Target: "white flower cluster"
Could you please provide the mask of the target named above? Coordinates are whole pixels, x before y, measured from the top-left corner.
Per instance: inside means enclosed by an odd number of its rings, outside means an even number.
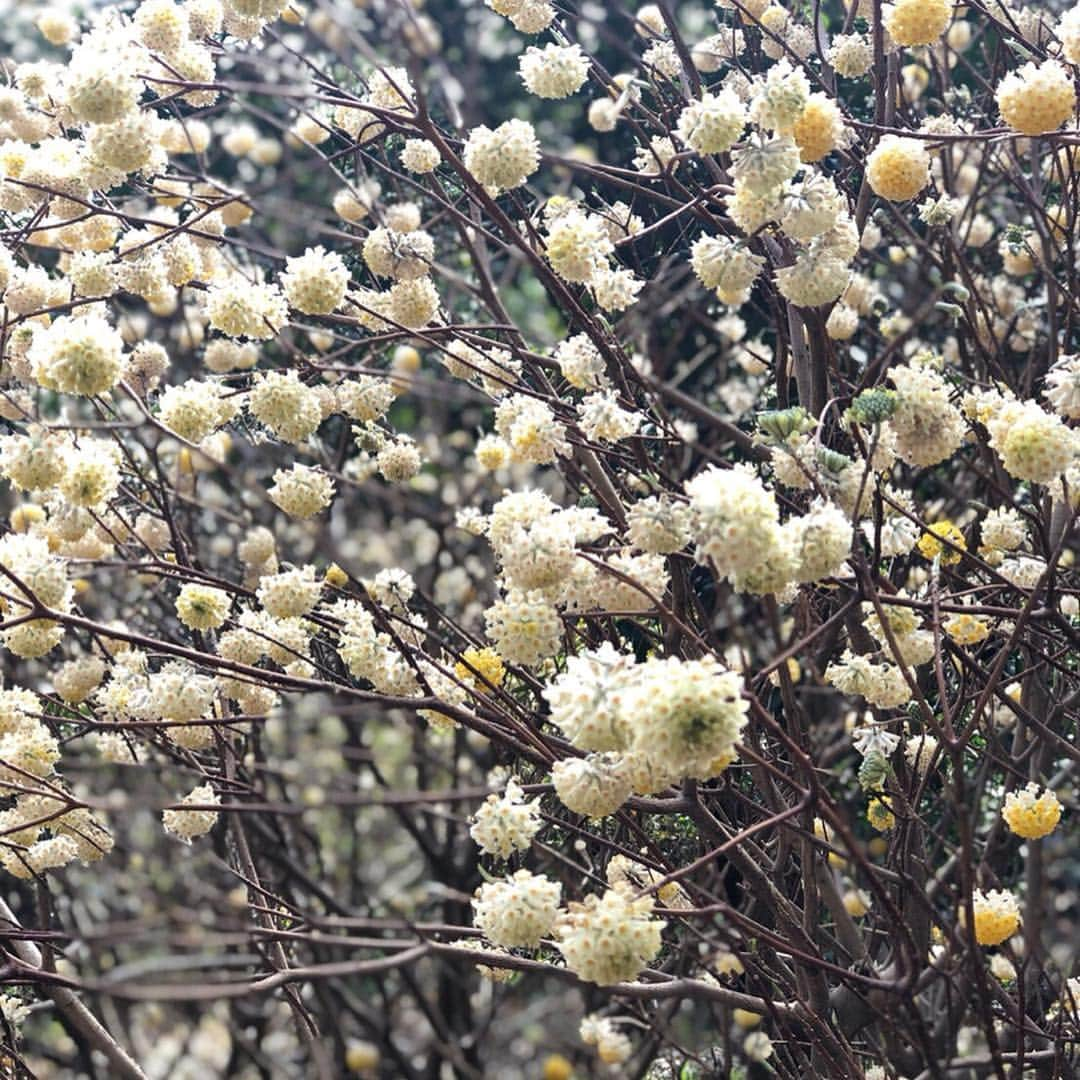
[[[635,979],[639,972],[659,953],[664,922],[652,917],[653,899],[648,896],[635,898],[630,888],[616,886],[605,891],[602,896],[590,895],[582,903],[572,902],[556,923],[557,944],[568,968],[582,980],[604,986]]]
[[[904,704],[911,699],[911,691],[901,669],[896,665],[885,662],[876,663],[868,657],[845,650],[840,660],[829,664],[825,673],[826,680],[844,693],[863,696],[872,704],[880,708],[894,708]]]
[[[537,946],[542,938],[550,933],[557,917],[561,898],[561,884],[522,868],[503,880],[486,883],[478,888],[472,903],[475,924],[494,945],[509,948],[531,948]]]
[[[551,711],[550,719],[576,747],[589,755],[556,763],[553,773],[557,795],[572,811],[600,817],[618,808],[634,791],[644,795],[685,777],[709,778],[717,775],[735,759],[748,705],[742,698],[742,679],[713,660],[651,659],[639,665],[606,643],[594,650],[568,658],[566,670],[545,687],[544,696]]]
[[[738,465],[729,471],[710,466],[685,484],[690,501],[690,531],[700,560],[710,560],[720,576],[729,579],[737,590],[761,593],[781,593],[796,582],[811,582],[841,573],[850,549],[852,534],[850,522],[838,507],[824,503],[815,504],[806,515],[796,516],[781,524],[775,496],[748,465]],[[857,482],[857,469],[844,469]]]
[[[507,782],[503,796],[490,794],[474,815],[469,834],[485,853],[505,859],[514,851],[524,851],[528,849],[541,826],[539,800],[528,800],[519,784],[513,778]]]
[[[216,810],[204,809],[166,809],[162,814],[164,830],[186,844],[190,844],[192,840],[206,835],[216,823],[219,815]],[[220,803],[220,798],[214,790],[212,784],[207,783],[194,788],[180,800],[181,804],[196,806],[206,806]]]

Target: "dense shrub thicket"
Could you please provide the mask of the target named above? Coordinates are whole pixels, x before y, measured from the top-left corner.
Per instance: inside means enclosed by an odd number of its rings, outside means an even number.
[[[1078,1067],[1075,822],[1080,670],[1080,298],[1078,274],[1080,6],[949,0],[667,0],[635,8],[614,0],[356,0],[128,0],[111,4],[9,7],[0,101],[0,875],[0,1072],[13,1077],[788,1078],[1072,1078]]]

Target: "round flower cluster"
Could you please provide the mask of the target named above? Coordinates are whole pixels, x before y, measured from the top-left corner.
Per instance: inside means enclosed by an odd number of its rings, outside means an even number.
[[[759,569],[781,544],[779,513],[775,497],[764,485],[751,467],[741,463],[728,471],[710,466],[686,482],[685,488],[690,500],[690,533],[695,543],[699,560],[711,559],[719,576],[733,580],[737,577],[749,575]]]
[[[539,800],[527,800],[519,784],[513,778],[507,782],[504,794],[500,796],[495,794],[489,795],[474,816],[470,828],[470,836],[486,854],[505,859],[513,852],[527,850],[541,827]]]
[[[533,948],[550,933],[557,917],[561,898],[561,885],[541,875],[535,875],[524,868],[503,880],[485,883],[478,888],[472,903],[475,924],[492,943],[505,948]]]
[[[527,90],[538,97],[549,99],[565,98],[577,92],[588,79],[589,62],[578,44],[566,46],[548,44],[542,49],[531,46],[521,55],[519,62],[520,76]]]
[[[7,435],[0,437],[0,474],[18,489],[35,491],[52,487],[60,483],[66,472],[67,464],[68,438],[63,432],[55,432],[36,425],[30,425],[25,435]]]
[[[259,602],[270,616],[276,619],[283,619],[305,615],[312,611],[319,601],[323,583],[316,575],[315,567],[309,565],[278,573],[264,575],[260,580],[256,595]]]
[[[112,498],[120,484],[119,451],[114,444],[103,439],[84,439],[79,442],[77,449],[73,447],[68,450],[65,472],[58,486],[60,492],[70,502],[80,507],[97,508]]]
[[[512,526],[513,538],[509,543],[500,544],[498,552],[505,580],[509,587],[525,590],[548,590],[548,595],[556,595],[575,568],[575,551],[576,535],[573,522],[566,514],[557,514],[526,525],[516,524]]]
[[[847,137],[843,115],[834,101],[825,94],[816,93],[811,95],[803,111],[795,122],[791,133],[799,149],[802,162],[807,163],[817,162],[845,143]]]
[[[58,696],[69,704],[78,704],[88,699],[101,683],[106,671],[105,663],[100,657],[89,655],[85,655],[66,662],[57,669],[52,677],[53,687]]]
[[[5,846],[0,856],[0,862],[6,871],[16,878],[27,880],[50,870],[61,868],[78,858],[78,847],[74,839],[66,835],[59,835],[35,841],[25,850]]]
[[[613,813],[626,802],[632,792],[632,783],[621,757],[616,754],[592,754],[585,758],[570,758],[555,762],[552,769],[552,779],[556,794],[562,803],[572,812],[592,818],[600,818]]]
[[[577,283],[587,283],[591,281],[595,273],[607,266],[607,261],[614,248],[606,222],[598,216],[586,213],[576,208],[560,215],[549,225],[545,243],[547,257],[553,269],[565,280]]]
[[[1034,401],[1007,401],[986,420],[991,446],[996,450],[1006,471],[1015,478],[1038,484],[1051,484],[1063,474],[1080,454],[1080,446],[1076,433],[1056,415],[1045,411]]]
[[[315,432],[323,418],[321,399],[317,391],[303,383],[294,370],[266,372],[256,380],[248,399],[248,407],[253,416],[276,436],[286,442],[295,444],[303,442]]]
[[[834,182],[818,173],[811,172],[784,194],[779,222],[784,232],[795,240],[806,243],[827,232],[837,225],[841,215],[846,209],[845,200],[836,187]]]
[[[438,312],[440,300],[438,293],[430,278],[424,277],[419,279],[407,281],[399,281],[393,285],[388,294],[388,314],[390,318],[406,328],[417,329],[429,324]]]
[[[440,154],[436,146],[427,140],[421,139],[406,139],[401,154],[401,162],[404,168],[418,174],[425,174],[433,172],[439,165],[441,158]]]
[[[634,504],[628,511],[628,539],[633,547],[655,554],[669,554],[682,550],[689,541],[688,507],[662,497],[651,496]]]
[[[562,625],[557,609],[547,601],[542,592],[511,589],[506,596],[487,609],[484,614],[486,629],[498,652],[507,662],[531,666],[538,664],[558,651],[562,641]]]
[[[493,688],[502,686],[505,675],[505,665],[495,650],[488,648],[468,648],[461,655],[461,660],[455,664],[454,672],[458,679],[472,689],[482,693],[488,693]]]
[[[158,417],[162,423],[181,438],[192,443],[199,443],[219,427],[231,419],[236,410],[235,398],[224,397],[218,384],[194,380],[190,380],[182,384],[168,387],[159,397]]]
[[[169,809],[162,812],[164,830],[188,845],[195,839],[207,834],[216,823],[219,815],[217,811],[206,809]],[[220,798],[214,790],[211,784],[207,783],[196,787],[180,800],[182,804],[198,806],[203,805],[220,804]]]
[[[205,309],[210,325],[230,337],[244,337],[260,340],[272,338],[288,321],[288,304],[277,286],[261,282],[255,282],[236,276],[210,284],[205,297]]]
[[[929,184],[931,159],[929,154],[921,140],[894,135],[885,135],[869,156],[866,163],[866,176],[872,190],[878,195],[890,201],[901,202],[915,198]]]
[[[621,697],[621,714],[630,726],[630,748],[651,756],[659,772],[678,778],[691,777],[706,779],[717,775],[733,761],[749,707],[742,695],[742,678],[711,658],[689,661],[669,658],[660,660],[653,659],[638,667]]]
[[[826,56],[837,74],[846,78],[858,78],[866,74],[873,65],[873,45],[865,35],[856,34],[834,36]]]
[[[218,338],[208,343],[203,356],[203,362],[210,371],[218,374],[240,370],[247,370],[256,366],[259,360],[259,347],[252,342],[241,343],[227,338]]]
[[[1062,44],[1063,58],[1073,65],[1080,65],[1080,4],[1071,8],[1062,15],[1056,31],[1058,37]]]
[[[705,92],[699,101],[692,102],[680,114],[676,130],[679,137],[684,143],[699,154],[718,154],[727,152],[742,135],[747,119],[746,107],[735,92],[727,88],[721,88],[716,94]]]
[[[1080,354],[1061,357],[1047,374],[1045,396],[1059,415],[1069,419],[1080,419]]]
[[[795,175],[801,164],[800,149],[791,135],[776,135],[769,139],[755,131],[743,146],[732,153],[733,173],[735,180],[754,196],[763,197],[774,192]]]
[[[991,946],[1000,944],[1016,933],[1020,925],[1020,913],[1017,901],[1013,894],[1004,890],[992,890],[985,893],[981,890],[976,890],[973,895],[974,927],[975,938],[978,944]]]
[[[694,242],[691,249],[691,265],[699,281],[707,288],[715,290],[719,299],[725,303],[736,304],[741,303],[748,297],[749,291],[765,263],[764,258],[752,253],[743,241],[723,236],[703,236]]]
[[[122,335],[98,314],[76,316],[62,316],[56,319],[46,329],[36,332],[26,357],[36,379],[45,388],[75,395],[90,396],[106,393],[120,380],[124,362]]]
[[[782,134],[790,134],[808,104],[810,93],[809,81],[801,68],[793,68],[786,57],[770,67],[764,79],[759,81],[750,105],[750,117],[759,127]]]
[[[0,563],[31,593],[38,603],[53,610],[67,611],[72,599],[72,587],[68,580],[65,560],[53,555],[47,538],[31,533],[17,533],[11,532],[0,538]],[[21,605],[26,603],[21,589],[8,582],[5,589],[13,598],[12,602]]]
[[[636,435],[642,421],[641,414],[624,409],[617,404],[617,398],[614,391],[602,391],[588,395],[582,400],[578,407],[578,416],[580,429],[587,438],[604,442],[615,442]]]
[[[376,457],[376,466],[383,479],[390,483],[403,483],[413,478],[419,471],[422,465],[422,458],[419,450],[414,441],[408,436],[400,435],[385,444],[379,451]]]
[[[90,49],[78,49],[72,55],[64,80],[64,104],[78,122],[102,124],[116,121],[134,111],[142,91],[140,84],[133,76],[129,63],[114,52],[100,52]]]
[[[621,750],[629,744],[629,728],[621,718],[622,699],[619,691],[634,667],[632,657],[619,653],[606,641],[599,648],[567,658],[565,671],[544,688],[543,694],[551,712],[551,722],[558,726],[577,748],[589,751]]]
[[[558,365],[563,376],[570,385],[577,389],[584,390],[597,389],[607,384],[604,360],[599,351],[586,334],[577,334],[560,343],[553,353],[553,358]]]
[[[943,519],[929,525],[927,531],[922,534],[916,546],[919,552],[928,560],[940,559],[942,565],[957,565],[961,560],[963,551],[967,550],[966,540],[961,530],[951,520]]]
[[[564,425],[556,420],[550,406],[537,398],[521,395],[514,395],[499,405],[495,414],[495,427],[497,432],[509,444],[514,461],[541,465],[553,463],[557,457],[569,455],[570,449]]]
[[[834,504],[818,502],[806,514],[792,519],[785,528],[793,537],[797,563],[795,576],[798,581],[811,583],[840,574],[850,553],[852,538],[852,526],[846,515]]]
[[[547,29],[555,18],[555,9],[545,0],[485,0],[486,5],[499,14],[507,17],[519,32],[530,35],[538,34]]]
[[[572,902],[556,924],[557,944],[569,970],[585,981],[604,986],[631,980],[659,953],[664,922],[651,917],[654,904],[650,896],[634,898],[630,888],[616,887],[607,890],[602,896],[590,895],[581,903]]]
[[[1076,109],[1076,97],[1072,75],[1060,64],[1049,59],[1040,65],[1030,62],[1006,76],[996,90],[996,99],[1003,121],[1016,131],[1026,135],[1036,135],[1054,130],[1071,117]]]
[[[585,1045],[595,1046],[600,1061],[608,1065],[617,1065],[625,1063],[632,1056],[633,1046],[630,1039],[616,1027],[615,1023],[611,1018],[589,1015],[582,1020],[579,1030],[580,1037]]]
[[[888,423],[896,437],[896,452],[908,464],[925,467],[937,464],[950,456],[963,442],[965,431],[963,416],[950,400],[949,387],[942,376],[931,367],[923,364],[909,363],[891,369],[888,377],[896,388],[895,409]]]
[[[950,0],[895,0],[888,8],[884,22],[885,28],[895,44],[907,47],[930,45],[935,44],[945,32],[952,20],[953,4]]]
[[[392,404],[397,392],[392,381],[369,376],[361,376],[343,381],[335,387],[336,408],[353,419],[362,422],[371,422],[383,417]]]
[[[188,583],[182,587],[176,601],[176,610],[178,618],[189,629],[197,631],[207,631],[219,628],[226,620],[232,602],[228,593],[221,589],[197,583]]]
[[[435,253],[434,239],[425,231],[417,230],[401,233],[382,226],[372,230],[366,238],[362,248],[362,256],[369,269],[377,275],[403,281],[414,281],[429,274]]]
[[[892,800],[887,796],[872,793],[868,800],[866,815],[868,823],[878,832],[887,832],[896,827],[896,818],[892,808]]]
[[[339,307],[344,299],[349,280],[349,271],[338,253],[328,252],[320,246],[307,249],[302,256],[286,259],[286,271],[281,275],[280,282],[286,299],[291,306],[304,314],[315,315],[329,314]]]
[[[145,697],[138,697],[132,704],[133,715],[139,714],[149,719],[160,719],[182,723],[200,719],[208,713],[213,703],[217,688],[214,677],[199,675],[188,663],[172,662],[164,665],[147,683]],[[205,743],[210,743],[210,727],[201,727],[195,730],[206,734]],[[175,740],[180,732],[174,731],[171,734]]]
[[[943,628],[950,639],[960,645],[975,645],[989,637],[990,629],[984,617],[965,612],[951,616],[943,623]]]
[[[18,689],[0,690],[0,779],[14,791],[26,784],[26,774],[36,777],[51,776],[60,757],[60,748],[56,739],[38,717],[44,714],[44,704],[31,692]]]
[[[149,174],[165,166],[167,158],[162,142],[163,121],[154,111],[146,110],[131,113],[112,123],[89,125],[85,140],[87,165],[94,173],[99,181],[93,186],[112,187],[123,181],[128,174],[137,173]]]
[[[279,469],[274,474],[274,484],[268,489],[268,496],[272,502],[291,517],[298,519],[305,519],[313,516],[329,506],[333,498],[335,489],[333,480],[322,468],[305,466],[297,463],[286,469]]]
[[[992,509],[983,521],[980,530],[983,548],[999,552],[1015,551],[1025,542],[1027,535],[1027,524],[1019,512],[1010,507]]]
[[[840,660],[829,664],[825,672],[826,681],[844,693],[861,695],[872,704],[880,708],[894,708],[907,703],[911,696],[911,691],[899,667],[888,663],[875,663],[866,656],[853,653],[846,649]]]
[[[1027,839],[1039,839],[1052,833],[1057,826],[1062,813],[1062,806],[1055,793],[1048,789],[1041,792],[1037,783],[1029,782],[1024,789],[1007,793],[1001,813],[1004,820],[1012,832]]]
[[[535,130],[526,120],[510,119],[493,130],[481,125],[471,130],[463,150],[463,160],[466,168],[480,184],[495,194],[521,186],[539,167],[540,149]]]
[[[778,289],[784,297],[799,307],[816,307],[831,303],[841,296],[852,274],[846,262],[838,258],[827,248],[816,250],[812,249],[797,256],[792,265],[777,269],[774,276]]]

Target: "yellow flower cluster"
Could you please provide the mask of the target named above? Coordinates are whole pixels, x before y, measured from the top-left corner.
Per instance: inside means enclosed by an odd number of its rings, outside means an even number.
[[[501,687],[505,676],[505,666],[499,654],[491,647],[466,649],[462,654],[462,659],[455,666],[454,671],[459,679],[471,687],[485,693],[489,692],[492,687]]]
[[[944,519],[930,525],[918,541],[917,548],[924,558],[931,561],[940,556],[941,565],[954,565],[960,562],[962,552],[967,550],[965,538],[959,528],[951,521]],[[960,548],[959,552],[953,548]]]
[[[1040,792],[1036,782],[1030,782],[1023,789],[1009,793],[1006,797],[1001,813],[1010,830],[1017,835],[1027,839],[1039,839],[1053,832],[1061,818],[1062,806],[1055,793],[1048,789]]]
[[[885,27],[893,41],[898,45],[907,47],[930,45],[936,43],[944,33],[952,19],[953,5],[952,0],[896,0],[888,12],[885,22]]]
[[[986,619],[980,616],[964,612],[955,615],[944,622],[944,630],[952,640],[961,645],[974,645],[986,639],[990,631]]]
[[[867,159],[867,179],[874,193],[890,201],[903,202],[915,197],[928,185],[930,170],[930,156],[923,143],[919,140],[892,135],[885,135]]]
[[[996,90],[996,99],[1003,121],[1017,131],[1027,135],[1035,135],[1054,130],[1071,117],[1076,109],[1076,97],[1072,77],[1063,66],[1053,61],[1047,61],[1040,65],[1029,63],[1006,77]]]
[[[1013,894],[1004,890],[992,890],[986,893],[977,889],[973,896],[974,926],[975,939],[979,945],[998,945],[1013,935],[1020,926],[1020,914],[1017,900]]]

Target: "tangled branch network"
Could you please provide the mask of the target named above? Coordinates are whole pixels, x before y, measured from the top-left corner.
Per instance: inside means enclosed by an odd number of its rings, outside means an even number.
[[[0,33],[0,1074],[10,1078],[664,1080],[1074,1080],[1080,1074],[1076,835],[1080,646],[1080,127],[1080,6],[1008,0],[659,0],[126,0],[58,5],[6,3]]]

